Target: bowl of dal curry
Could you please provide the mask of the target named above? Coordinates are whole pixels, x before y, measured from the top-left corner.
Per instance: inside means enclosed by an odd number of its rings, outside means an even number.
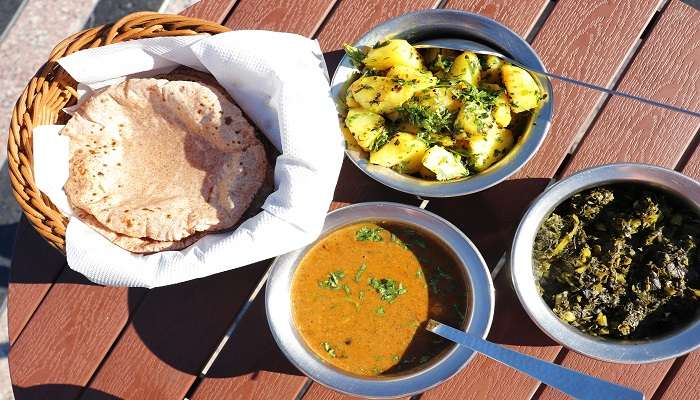
[[[474,355],[473,351],[456,346],[425,330],[425,322],[431,318],[485,338],[491,325],[494,307],[494,289],[487,267],[478,250],[462,232],[446,220],[422,209],[402,204],[378,202],[353,205],[328,213],[320,238],[305,248],[278,257],[273,264],[266,290],[266,308],[269,325],[277,344],[293,364],[312,379],[334,390],[357,396],[376,398],[400,397],[422,392],[445,381],[462,369]]]

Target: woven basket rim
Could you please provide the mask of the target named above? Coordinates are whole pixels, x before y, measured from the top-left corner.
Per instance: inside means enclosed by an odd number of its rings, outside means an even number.
[[[65,254],[65,235],[68,219],[36,186],[33,173],[32,132],[34,126],[56,123],[67,118],[61,109],[74,103],[77,97],[76,82],[58,65],[57,60],[76,51],[132,40],[151,37],[190,35],[203,33],[216,34],[231,30],[214,22],[186,16],[145,11],[129,14],[112,23],[85,29],[69,36],[57,44],[50,53],[47,61],[38,70],[30,80],[19,97],[12,111],[8,135],[7,156],[8,170],[13,193],[27,219],[38,233],[54,247]]]

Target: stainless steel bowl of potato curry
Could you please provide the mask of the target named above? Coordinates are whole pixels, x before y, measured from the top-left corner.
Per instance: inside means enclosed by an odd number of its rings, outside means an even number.
[[[268,318],[273,335],[281,349],[299,369],[318,382],[345,393],[370,397],[394,397],[418,393],[442,382],[460,370],[472,358],[473,352],[456,346],[425,330],[426,321],[431,318],[484,337],[488,333],[493,311],[493,289],[487,269],[478,251],[460,231],[448,222],[419,208],[391,203],[363,203],[329,213],[322,236],[308,247],[280,257],[274,262],[268,283],[266,296]]]
[[[361,169],[380,182],[399,190],[420,195],[440,197],[459,195],[482,190],[497,183],[518,170],[536,151],[548,129],[552,111],[550,82],[495,56],[437,48],[421,49],[412,46],[422,40],[448,35],[472,39],[480,34],[489,39],[477,41],[501,54],[508,54],[525,65],[545,70],[530,47],[515,34],[493,20],[473,14],[452,10],[430,10],[398,17],[372,30],[353,46],[344,45],[346,54],[334,76],[332,84],[338,107],[348,155]],[[504,48],[497,47],[502,38]],[[379,36],[393,30],[392,35]],[[439,24],[456,24],[446,27]]]

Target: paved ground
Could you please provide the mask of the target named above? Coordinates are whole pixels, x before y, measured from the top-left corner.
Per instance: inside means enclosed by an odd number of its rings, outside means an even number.
[[[11,111],[17,98],[31,77],[46,59],[52,47],[65,37],[83,28],[106,23],[113,21],[131,12],[147,10],[176,13],[195,2],[194,0],[0,0],[0,72],[0,140],[0,305],[0,388],[0,399],[13,399],[7,364],[7,355],[9,348],[7,336],[7,313],[5,305],[5,298],[16,228],[21,212],[11,193],[6,161],[6,153],[7,133],[11,116]]]

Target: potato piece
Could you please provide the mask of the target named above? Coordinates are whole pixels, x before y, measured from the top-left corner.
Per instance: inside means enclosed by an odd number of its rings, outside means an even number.
[[[461,104],[457,96],[453,94],[449,88],[443,87],[438,88],[430,88],[415,95],[419,100],[419,104],[422,106],[429,107],[432,111],[439,112],[447,111],[452,112],[458,110]]]
[[[421,58],[417,50],[406,41],[399,39],[386,41],[381,47],[371,49],[364,59],[365,66],[377,70],[385,70],[398,65],[406,66],[418,70],[424,69]]]
[[[449,71],[449,77],[453,79],[458,79],[466,82],[474,86],[477,86],[480,80],[481,68],[480,62],[476,54],[469,52],[464,52],[455,59]]]
[[[511,120],[511,112],[508,95],[505,91],[501,91],[496,98],[492,110],[492,115],[496,123],[501,127],[506,127],[510,124]]]
[[[394,136],[383,146],[379,150],[371,152],[369,160],[370,163],[393,168],[401,173],[416,173],[420,168],[422,159],[427,147],[425,143],[412,134],[404,132],[400,132]]]
[[[354,99],[352,95],[352,91],[348,88],[348,90],[346,90],[345,103],[346,107],[349,108],[356,108],[360,106]]]
[[[465,136],[482,135],[497,126],[494,119],[487,109],[479,103],[469,101],[464,103],[463,103],[455,121],[455,125],[457,129],[463,131],[463,135],[457,135],[460,136]]]
[[[483,171],[505,156],[514,144],[514,137],[512,132],[508,129],[502,129],[496,128],[483,135],[475,135],[457,143],[459,146],[470,153],[469,162],[470,166],[475,170],[479,172]]]
[[[462,177],[468,175],[468,171],[461,162],[460,156],[452,153],[440,146],[433,146],[425,152],[422,161],[423,166],[434,173],[437,179],[442,181]]]
[[[398,79],[393,81],[398,84],[411,85],[416,92],[425,90],[438,84],[438,79],[433,76],[432,73],[427,70],[423,72],[409,67],[399,65],[391,68],[386,75],[387,78],[396,78]],[[406,82],[401,82],[397,80],[401,80]]]
[[[358,145],[365,151],[370,151],[374,146],[377,139],[386,134],[385,120],[381,115],[359,108],[353,108],[348,111],[345,121],[345,124],[354,137]]]
[[[360,151],[364,150],[359,145],[356,139],[352,133],[345,124],[341,124],[341,131],[345,140],[346,145],[346,149],[354,151]]]
[[[366,109],[376,113],[390,113],[395,110],[412,97],[416,90],[409,84],[399,84],[393,81],[393,78],[377,76],[369,76],[358,79],[350,86],[350,90],[355,101]]]
[[[496,84],[501,81],[501,68],[503,64],[503,60],[497,56],[489,55],[485,59],[485,63],[486,69],[483,70],[481,74],[481,81],[483,82]]]
[[[514,112],[518,113],[532,109],[538,106],[541,96],[539,87],[532,76],[524,69],[508,64],[504,64],[501,68],[502,79],[510,98],[510,102],[511,108]]]
[[[509,125],[511,121],[511,113],[508,96],[504,88],[496,84],[482,83],[480,86],[491,93],[497,93],[491,113],[491,114],[497,124],[501,127],[505,127]]]

